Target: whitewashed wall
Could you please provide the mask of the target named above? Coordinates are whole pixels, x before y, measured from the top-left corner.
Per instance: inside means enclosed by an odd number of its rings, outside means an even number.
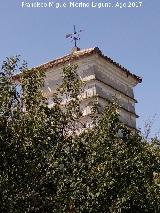
[[[134,98],[133,87],[138,83],[132,76],[128,76],[118,68],[108,62],[104,59],[97,55],[93,55],[79,60],[75,63],[78,65],[78,73],[80,77],[85,83],[84,89],[81,95],[82,101],[81,105],[83,116],[87,116],[90,112],[90,107],[88,103],[91,101],[91,97],[97,95],[99,96],[99,100],[100,104],[105,105],[105,98],[108,98],[109,100],[113,100],[113,97],[117,98],[121,107],[120,112],[120,116],[122,121],[132,127],[136,128],[136,122],[135,105],[136,101]],[[46,73],[44,92],[45,96],[50,97],[62,80],[62,72],[63,66],[58,66],[47,70]],[[86,118],[85,121],[86,123],[88,118]],[[53,103],[48,103],[51,104]]]

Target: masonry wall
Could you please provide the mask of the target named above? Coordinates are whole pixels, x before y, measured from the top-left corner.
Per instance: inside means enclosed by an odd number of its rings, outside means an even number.
[[[97,55],[93,55],[77,61],[76,64],[78,64],[78,73],[80,77],[85,84],[83,91],[81,95],[81,106],[84,118],[86,116],[85,122],[88,123],[90,122],[87,116],[91,111],[89,103],[92,100],[93,96],[98,95],[99,104],[103,107],[105,106],[106,102],[105,100],[106,98],[112,101],[115,99],[117,100],[120,106],[120,119],[130,127],[136,128],[136,122],[135,103],[137,102],[134,98],[133,88],[137,83],[135,79],[134,80],[132,76],[128,76],[124,73],[118,68],[108,62],[99,56]],[[53,92],[62,81],[62,72],[63,66],[58,66],[60,67],[55,67],[51,69],[47,70],[46,74],[44,92],[45,96],[49,98]],[[53,104],[50,102],[49,100],[49,104]]]

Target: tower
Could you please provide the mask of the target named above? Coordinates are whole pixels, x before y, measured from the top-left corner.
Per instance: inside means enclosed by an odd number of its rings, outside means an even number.
[[[82,80],[86,82],[84,87],[83,94],[81,94],[83,98],[81,102],[82,116],[82,120],[88,127],[90,123],[89,116],[91,109],[89,103],[96,94],[98,102],[103,108],[106,102],[105,99],[111,100],[112,102],[114,96],[118,100],[120,107],[120,120],[132,128],[136,128],[136,119],[138,116],[135,110],[135,105],[137,101],[134,97],[134,93],[133,88],[139,83],[143,80],[138,76],[130,72],[130,71],[103,54],[100,49],[96,47],[82,50],[76,47],[70,54],[61,57],[39,66],[46,70],[45,86],[43,91],[46,97],[49,98],[55,90],[57,86],[62,80],[62,71],[64,66],[70,62],[78,65],[78,74]]]

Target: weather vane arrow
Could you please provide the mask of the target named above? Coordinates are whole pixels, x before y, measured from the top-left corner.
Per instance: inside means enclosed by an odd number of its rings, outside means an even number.
[[[81,40],[80,39],[80,34],[83,30],[76,31],[76,28],[74,24],[74,32],[71,34],[66,34],[66,38],[70,38],[72,42],[73,40],[74,42],[74,47],[77,47],[77,41]]]

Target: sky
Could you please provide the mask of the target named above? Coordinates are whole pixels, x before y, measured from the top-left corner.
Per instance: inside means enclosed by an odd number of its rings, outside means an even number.
[[[35,66],[69,53],[74,44],[64,37],[68,33],[72,33],[74,24],[80,29],[84,30],[81,34],[81,39],[78,45],[81,49],[98,46],[103,53],[122,65],[143,79],[142,83],[136,86],[135,90],[135,98],[139,101],[136,105],[136,112],[141,117],[137,119],[137,127],[143,130],[144,124],[147,121],[153,120],[152,135],[158,134],[160,130],[160,70],[159,66],[160,60],[160,0],[143,0],[139,1],[127,0],[111,1],[101,0],[70,0],[56,1],[42,0],[36,1],[30,0],[3,0],[0,3],[0,59],[1,63],[7,57],[20,54],[22,59],[25,59],[28,63],[29,67]],[[51,2],[53,7],[27,7],[30,3],[38,4],[44,6],[41,3],[48,5]],[[91,7],[100,4],[108,3],[114,7],[106,8]],[[90,6],[85,8],[75,3],[86,3]],[[56,8],[59,2],[62,7]],[[77,5],[80,7],[71,7],[71,5]],[[123,5],[123,8],[117,7]]]

